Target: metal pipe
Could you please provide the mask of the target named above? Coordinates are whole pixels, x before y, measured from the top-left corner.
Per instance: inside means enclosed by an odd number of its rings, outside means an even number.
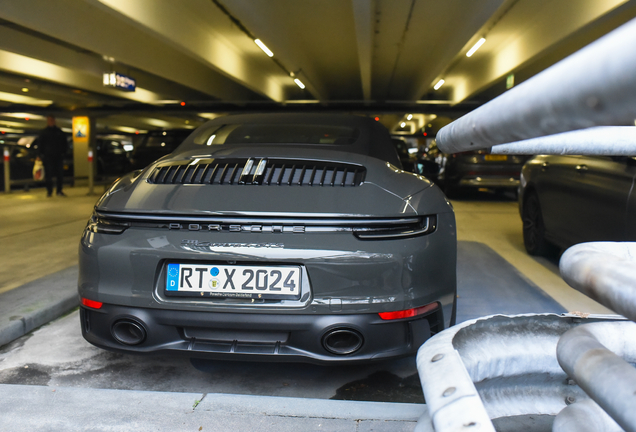
[[[594,242],[578,244],[568,249],[562,256],[560,262],[560,270],[562,278],[572,287],[609,308],[632,320],[636,320],[636,242]]]
[[[491,153],[496,154],[509,154],[532,155],[544,154],[563,155],[578,155],[615,156],[636,156],[636,127],[630,126],[606,126],[591,128],[520,141],[513,143],[493,146]]]
[[[561,337],[557,346],[557,358],[564,371],[627,432],[636,432],[636,391],[636,369],[627,361],[634,362],[636,358],[636,348],[633,343],[636,338],[636,323],[628,322],[619,323],[598,323],[581,326],[569,330]]]
[[[584,318],[578,315],[548,315],[491,316],[464,322],[443,331],[429,339],[418,351],[417,366],[429,414],[418,421],[416,432],[446,432],[462,430],[494,431],[494,427],[490,419],[553,417],[564,409],[568,401],[580,400],[587,397],[583,391],[567,378],[557,361],[555,354],[558,341],[562,334],[583,322],[587,323],[610,319],[623,319],[616,316],[591,316]]]
[[[485,148],[501,144],[595,126],[612,125],[632,125],[636,116],[636,49],[636,20],[633,20],[608,34],[507,92],[441,129],[437,135],[437,143],[441,151],[449,153]]]
[[[554,421],[552,431],[555,432],[623,432],[623,430],[608,414],[591,399],[586,399],[568,406],[561,411],[556,417]]]
[[[494,427],[460,355],[453,344],[456,334],[462,329],[471,326],[476,321],[468,321],[448,329],[432,337],[418,350],[417,359],[417,367],[425,398],[429,415],[421,418],[416,428],[416,432],[428,432],[432,429],[438,432],[445,432],[465,430],[478,430],[482,432],[495,432]]]

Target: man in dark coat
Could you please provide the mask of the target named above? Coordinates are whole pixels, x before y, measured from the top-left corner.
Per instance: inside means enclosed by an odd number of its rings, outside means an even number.
[[[68,144],[66,135],[60,128],[56,126],[56,121],[54,116],[47,116],[47,126],[39,136],[37,141],[38,147],[38,152],[42,158],[44,167],[46,188],[48,197],[52,196],[53,186],[53,177],[57,177],[56,192],[58,196],[66,196],[63,191],[63,165],[64,157],[68,149]]]

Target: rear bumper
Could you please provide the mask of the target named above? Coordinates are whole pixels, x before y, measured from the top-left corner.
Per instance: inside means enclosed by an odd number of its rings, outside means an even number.
[[[427,315],[385,322],[376,314],[334,314],[330,315],[276,314],[197,312],[129,307],[105,304],[99,310],[82,307],[80,313],[82,332],[87,341],[101,348],[128,353],[174,353],[192,357],[220,359],[318,363],[319,364],[367,362],[411,355],[431,336],[431,328],[442,329],[444,320],[441,307]],[[344,329],[359,334],[362,342],[360,348],[350,354],[333,354],[325,347],[324,338],[334,330]],[[119,342],[113,334],[113,324],[123,321],[135,322],[146,333],[142,341],[134,346]]]

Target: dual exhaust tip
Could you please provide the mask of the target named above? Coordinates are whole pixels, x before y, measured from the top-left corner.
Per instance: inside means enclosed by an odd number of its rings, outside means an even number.
[[[329,331],[322,337],[322,345],[328,352],[338,355],[349,355],[358,351],[362,346],[364,341],[362,336],[358,331],[348,328],[337,328]],[[111,328],[111,333],[115,340],[120,343],[125,345],[132,346],[141,344],[147,338],[147,333],[143,324],[131,319],[120,319],[113,324]]]

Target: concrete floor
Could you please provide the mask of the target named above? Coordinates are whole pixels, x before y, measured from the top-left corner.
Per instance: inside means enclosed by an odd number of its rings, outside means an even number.
[[[32,281],[77,264],[77,254],[79,239],[99,195],[88,195],[88,188],[65,188],[66,197],[53,196],[47,199],[45,189],[41,188],[28,191],[14,191],[10,194],[0,193],[0,272],[0,293],[6,292]]]

